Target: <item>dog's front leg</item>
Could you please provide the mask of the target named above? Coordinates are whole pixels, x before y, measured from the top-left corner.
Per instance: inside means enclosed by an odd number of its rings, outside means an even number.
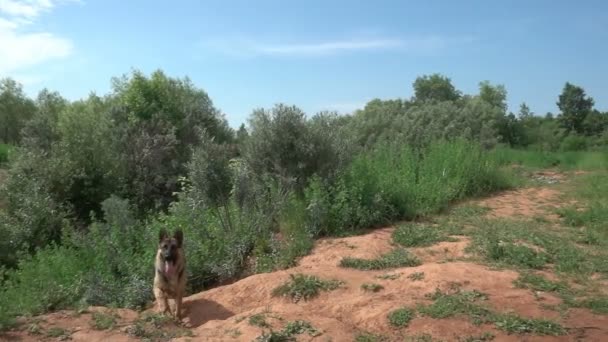
[[[168,303],[168,298],[163,291],[158,288],[154,288],[154,294],[156,298],[157,302],[157,309],[158,313],[165,313],[170,310],[169,301]]]
[[[176,305],[175,312],[175,319],[180,321],[181,317],[182,297],[182,296],[181,292],[176,295],[175,302],[175,307]]]

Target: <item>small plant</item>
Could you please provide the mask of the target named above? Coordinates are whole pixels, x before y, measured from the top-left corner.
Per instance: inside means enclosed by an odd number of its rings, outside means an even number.
[[[424,225],[418,224],[409,223],[398,226],[392,235],[394,241],[399,244],[406,247],[427,247],[439,242],[448,240],[450,239],[437,228],[429,225]]]
[[[272,292],[273,296],[286,296],[291,298],[296,303],[302,299],[308,300],[319,295],[320,291],[329,291],[337,289],[343,282],[335,280],[323,280],[315,276],[299,274],[290,274],[290,280],[283,284],[275,288]]]
[[[567,284],[561,282],[557,282],[551,281],[540,275],[535,274],[531,273],[526,273],[519,276],[519,278],[514,281],[514,286],[521,288],[526,288],[530,289],[534,291],[553,292],[569,292]]]
[[[69,338],[71,334],[67,330],[60,327],[52,327],[46,331],[46,336],[52,338],[56,338],[60,340],[64,340]]]
[[[407,276],[407,278],[413,281],[419,281],[424,279],[425,275],[425,273],[423,272],[415,272]]]
[[[385,288],[382,285],[374,283],[365,283],[361,285],[361,287],[364,291],[371,292],[378,292]]]
[[[251,316],[250,317],[248,323],[253,326],[261,327],[262,328],[266,328],[270,326],[266,320],[266,318],[264,314],[256,314]]]
[[[404,267],[411,267],[420,265],[421,263],[419,259],[412,255],[402,248],[398,248],[375,259],[366,259],[347,257],[342,259],[340,263],[340,267],[353,268],[361,270],[377,270]]]
[[[105,330],[112,329],[116,323],[117,315],[113,313],[93,312],[92,317],[93,321],[92,322],[92,327],[97,330]]]
[[[558,323],[549,320],[524,318],[518,316],[513,314],[499,314],[493,319],[496,327],[509,333],[513,333],[522,334],[527,333],[539,335],[549,335],[556,336],[565,334],[565,329]]]
[[[481,335],[477,336],[470,336],[463,338],[459,338],[458,342],[483,342],[490,341],[494,340],[495,336],[495,335],[490,332],[486,332]]]
[[[233,329],[227,329],[223,332],[227,335],[232,338],[238,338],[242,333],[239,329],[235,328],[231,328]]]
[[[294,335],[299,335],[305,333],[312,337],[317,337],[322,333],[312,326],[309,322],[300,320],[295,320],[297,321],[288,322],[284,328],[279,331],[275,331],[265,332],[254,340],[254,342],[288,342],[296,340]]]
[[[428,306],[422,306],[417,310],[423,315],[438,319],[452,317],[458,315],[465,315],[470,317],[474,323],[486,323],[491,321],[492,311],[479,305],[476,301],[488,299],[486,295],[477,291],[459,291],[454,294],[446,294],[437,289],[434,293],[426,295],[429,299],[434,300],[434,303]]]
[[[375,278],[385,280],[394,280],[398,279],[401,275],[401,273],[394,273],[392,274],[385,274],[376,276]]]
[[[365,332],[358,334],[355,338],[355,342],[386,342],[390,340],[385,336],[376,334],[375,334]]]
[[[404,307],[404,308],[397,309],[389,313],[388,316],[389,323],[394,327],[399,328],[407,327],[411,321],[415,316],[415,312],[408,308]]]
[[[36,322],[32,322],[34,323],[29,324],[27,328],[27,332],[30,334],[35,335],[39,335],[42,333],[42,329],[40,325]]]

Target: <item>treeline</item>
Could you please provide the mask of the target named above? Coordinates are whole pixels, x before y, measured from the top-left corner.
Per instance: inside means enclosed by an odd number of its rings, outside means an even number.
[[[93,94],[80,101],[68,102],[59,93],[43,90],[36,99],[29,99],[17,83],[5,79],[0,86],[1,141],[12,146],[7,179],[0,198],[0,308],[0,327],[19,314],[32,314],[77,305],[145,306],[151,298],[152,263],[159,229],[183,228],[188,256],[190,291],[197,291],[218,281],[291,266],[298,257],[306,254],[317,236],[340,235],[402,219],[410,219],[439,211],[455,200],[508,187],[511,179],[486,150],[499,144],[544,149],[567,149],[604,145],[607,114],[593,111],[593,102],[581,88],[567,84],[558,102],[562,113],[556,117],[534,117],[524,105],[519,116],[507,113],[505,88],[482,81],[478,94],[466,95],[455,89],[448,78],[436,74],[415,79],[413,98],[371,102],[352,115],[342,116],[325,111],[309,117],[297,107],[279,104],[272,108],[254,110],[245,126],[233,131],[207,94],[187,79],[170,78],[159,70],[148,76],[138,71],[112,80],[112,91],[103,97]]]

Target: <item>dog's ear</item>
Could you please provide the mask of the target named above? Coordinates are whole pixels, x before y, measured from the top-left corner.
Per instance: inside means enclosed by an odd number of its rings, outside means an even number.
[[[168,237],[167,231],[164,228],[160,230],[159,235],[159,243],[163,241],[164,239]]]
[[[182,248],[183,238],[183,233],[181,229],[175,230],[174,237],[178,243],[178,247]]]

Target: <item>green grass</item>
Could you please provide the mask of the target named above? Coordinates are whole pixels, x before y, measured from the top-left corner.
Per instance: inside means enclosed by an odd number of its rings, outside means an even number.
[[[493,150],[491,153],[496,160],[502,164],[516,164],[527,167],[537,169],[545,169],[555,167],[566,170],[580,169],[581,170],[605,170],[608,166],[608,152],[604,151],[584,151],[558,152],[527,150],[523,150],[500,147]]]
[[[140,316],[131,326],[127,327],[126,332],[130,335],[141,338],[144,341],[169,341],[172,339],[182,337],[192,337],[193,335],[192,331],[188,329],[179,327],[173,327],[171,326],[172,318],[167,315],[151,312],[153,313],[146,313]],[[171,329],[167,329],[168,326],[173,328]]]
[[[266,320],[266,319],[265,315],[260,313],[261,314],[257,314],[250,316],[248,322],[250,325],[255,326],[262,328],[266,328],[270,326]]]
[[[487,299],[487,296],[477,291],[459,291],[455,294],[445,294],[437,289],[434,293],[427,296],[434,301],[431,305],[425,306],[421,306],[417,309],[422,315],[437,319],[446,318],[461,315],[467,316],[477,323],[486,323],[490,321],[492,313],[490,310],[478,304],[478,302]]]
[[[519,278],[514,281],[514,286],[521,288],[526,288],[530,289],[534,291],[553,292],[563,293],[570,292],[570,290],[567,284],[563,282],[558,282],[549,280],[543,276],[531,273],[524,273],[519,276]]]
[[[439,319],[460,316],[468,317],[475,324],[482,324],[493,323],[498,329],[508,332],[506,333],[545,335],[563,335],[566,331],[559,323],[548,320],[540,319],[525,318],[512,314],[496,313],[481,303],[488,298],[486,295],[477,291],[459,291],[453,294],[447,294],[437,290],[427,297],[435,301],[432,304],[418,307],[418,312],[424,316],[428,316],[432,318]]]
[[[329,291],[337,289],[343,282],[336,280],[323,280],[315,276],[300,274],[290,274],[290,280],[275,288],[272,293],[273,296],[281,296],[290,297],[295,302],[302,300],[309,300],[319,295],[321,291]]]
[[[510,334],[514,333],[517,334],[526,334],[545,335],[556,336],[565,334],[566,330],[558,323],[550,320],[540,319],[525,318],[512,314],[499,314],[492,320],[498,329],[505,331]]]
[[[375,334],[367,332],[365,332],[358,334],[355,338],[355,342],[388,342],[389,338],[385,336],[377,334]]]
[[[59,327],[52,327],[47,330],[46,335],[48,337],[57,339],[62,340],[66,340],[70,338],[71,334],[69,331],[63,328]]]
[[[254,339],[254,342],[285,342],[296,341],[295,335],[306,334],[312,337],[316,337],[322,335],[322,332],[313,327],[309,322],[301,320],[297,320],[288,322],[282,330],[278,331],[273,331],[265,332],[261,335]]]
[[[421,263],[419,259],[402,248],[398,248],[375,259],[367,259],[347,257],[342,259],[340,262],[340,266],[346,268],[352,268],[362,270],[378,270],[405,267],[410,267],[419,266]]]
[[[378,292],[384,289],[384,286],[374,283],[365,283],[361,285],[361,289],[368,292]]]
[[[389,322],[392,327],[399,328],[403,328],[408,326],[411,321],[415,316],[415,311],[407,307],[403,307],[390,312],[387,317]]]
[[[399,225],[392,235],[393,241],[405,247],[427,247],[442,241],[453,241],[453,240],[436,227],[430,225],[424,224],[407,223]]]
[[[425,273],[423,272],[415,272],[407,276],[407,278],[413,281],[419,281],[424,279],[425,275]]]
[[[483,342],[490,341],[494,340],[495,336],[495,335],[489,332],[487,332],[480,335],[469,336],[461,338],[458,339],[459,342]]]
[[[398,279],[401,275],[401,273],[394,273],[390,274],[386,274],[380,275],[375,276],[375,278],[385,280],[394,280]]]
[[[113,313],[93,312],[91,325],[94,329],[99,330],[107,330],[111,329],[115,326],[117,319],[117,315]]]

